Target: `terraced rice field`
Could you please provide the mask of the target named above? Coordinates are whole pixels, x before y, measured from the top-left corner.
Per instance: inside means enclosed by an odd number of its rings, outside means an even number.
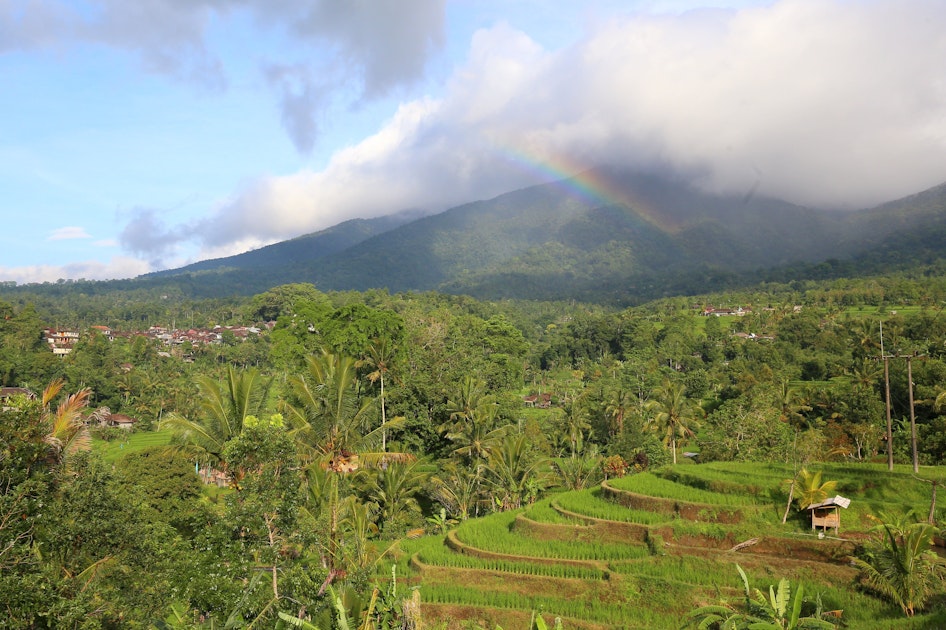
[[[742,587],[735,565],[743,566],[753,586],[765,591],[783,577],[804,586],[811,609],[818,597],[826,610],[841,610],[845,628],[885,629],[946,627],[946,615],[904,618],[898,609],[856,589],[857,572],[849,566],[848,557],[867,536],[868,514],[876,510],[929,510],[929,485],[912,479],[912,471],[898,469],[892,474],[877,466],[825,466],[825,479],[837,479],[853,506],[843,515],[841,535],[817,539],[800,516],[780,524],[786,496],[783,481],[793,473],[788,467],[707,463],[616,479],[589,490],[556,494],[522,510],[496,514],[462,523],[447,535],[402,542],[401,570],[420,588],[426,620],[452,628],[525,628],[533,611],[540,611],[548,621],[561,616],[566,629],[685,628],[687,614],[699,606],[724,600],[742,601]],[[924,470],[924,477],[946,479],[946,470]]]

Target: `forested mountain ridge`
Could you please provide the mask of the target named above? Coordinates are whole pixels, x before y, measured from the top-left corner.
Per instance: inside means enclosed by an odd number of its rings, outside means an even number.
[[[354,240],[348,247],[323,248],[325,231],[317,234],[322,240],[295,239],[227,259],[214,282],[229,285],[234,294],[289,282],[307,281],[330,290],[442,290],[485,298],[516,297],[630,302],[693,289],[718,288],[738,275],[750,282],[755,271],[790,266],[797,270],[829,260],[854,260],[884,246],[887,256],[901,261],[917,254],[916,239],[923,239],[924,262],[941,257],[940,246],[926,238],[946,221],[946,184],[866,211],[845,213],[804,207],[754,194],[721,196],[703,193],[682,182],[657,175],[602,169],[575,178],[510,192],[489,200],[472,202]],[[596,181],[597,194],[576,193],[583,181]],[[161,273],[167,277],[196,270],[193,266]],[[213,270],[212,262],[204,262],[196,269]],[[240,274],[227,273],[237,267]]]
[[[206,271],[220,271],[236,269],[250,270],[278,266],[285,266],[297,261],[312,262],[343,251],[369,238],[388,231],[417,218],[420,213],[407,211],[372,219],[352,219],[315,233],[308,234],[240,254],[221,258],[204,260],[180,268],[158,271],[146,276],[168,276]]]
[[[551,300],[567,299],[618,305],[639,304],[652,299],[753,286],[759,282],[856,277],[937,264],[946,258],[946,184],[869,209],[844,212],[804,207],[765,197],[752,188],[742,195],[711,195],[664,176],[599,168],[571,179],[534,186],[418,218],[407,213],[367,220],[354,219],[321,231],[227,258],[205,261],[128,280],[82,283],[82,292],[100,294],[112,291],[145,290],[202,298],[252,295],[283,284],[305,282],[326,290],[440,291],[486,299],[517,298]],[[68,292],[71,283],[23,287],[28,291]]]

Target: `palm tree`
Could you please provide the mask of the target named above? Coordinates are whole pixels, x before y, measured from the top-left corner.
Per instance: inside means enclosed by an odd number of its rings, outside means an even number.
[[[375,472],[369,480],[366,493],[369,499],[378,506],[382,526],[386,532],[408,520],[413,515],[420,514],[421,509],[416,497],[421,491],[429,475],[418,468],[419,460],[405,463],[393,462]]]
[[[658,389],[653,399],[646,404],[646,409],[654,414],[645,425],[663,434],[663,441],[671,448],[673,464],[677,464],[676,450],[677,438],[684,438],[693,434],[692,428],[704,414],[698,403],[687,398],[685,394],[685,388],[683,384],[671,382],[668,378]]]
[[[440,429],[446,431],[446,437],[457,445],[453,452],[472,464],[488,457],[489,449],[505,436],[508,430],[507,426],[497,427],[499,409],[492,397],[484,394],[486,385],[483,381],[467,376],[461,384],[454,397],[448,400],[447,407],[451,422],[441,425]]]
[[[625,389],[619,388],[613,395],[605,410],[609,418],[611,419],[610,432],[612,436],[621,434],[623,432],[625,416],[633,405],[635,400],[633,395]]]
[[[590,435],[591,425],[589,421],[590,416],[583,393],[565,406],[560,429],[563,433],[562,437],[567,442],[571,459],[575,458],[583,451],[585,434],[587,431]]]
[[[401,453],[386,453],[375,449],[381,442],[382,427],[371,428],[371,416],[374,400],[363,395],[357,375],[355,358],[335,354],[323,349],[321,353],[307,358],[307,370],[304,375],[290,379],[289,384],[294,400],[282,404],[282,410],[286,415],[305,461],[310,464],[315,462],[336,472],[352,472],[364,465],[369,466],[391,461],[404,461],[413,459]],[[402,425],[404,418],[394,418],[387,423],[387,427]]]
[[[442,472],[430,479],[432,489],[431,496],[444,507],[450,515],[462,521],[468,519],[471,512],[476,511],[480,496],[479,490],[482,480],[481,466],[465,467],[449,462],[442,467]]]
[[[209,376],[197,377],[199,396],[199,417],[193,421],[175,413],[169,414],[162,419],[161,426],[170,428],[181,436],[186,443],[190,443],[209,455],[214,463],[221,462],[224,448],[228,441],[241,433],[245,419],[249,416],[261,416],[272,379],[264,380],[254,367],[238,373],[232,366],[228,368],[226,385],[222,389],[220,384]]]
[[[382,438],[382,451],[386,451],[386,435],[385,376],[390,370],[395,351],[387,338],[376,338],[371,341],[368,351],[368,357],[363,359],[363,363],[374,369],[366,376],[371,382],[380,381],[380,395]]]
[[[524,434],[506,436],[502,442],[490,449],[486,475],[493,486],[502,496],[497,500],[503,509],[517,509],[528,496],[540,489],[544,482],[540,474],[545,462],[544,458],[536,457],[530,443]]]
[[[852,562],[862,571],[862,577],[869,586],[892,600],[900,606],[906,616],[912,617],[917,609],[922,607],[938,589],[946,575],[946,562],[931,549],[933,538],[938,529],[927,523],[915,523],[901,530],[884,523],[882,540],[877,542],[866,558],[851,558]]]
[[[91,438],[80,413],[88,406],[91,390],[86,388],[68,396],[52,411],[51,404],[64,386],[63,379],[56,379],[49,383],[44,390],[41,398],[42,420],[47,429],[44,441],[48,447],[47,459],[54,464],[63,463],[69,455],[80,450],[87,450],[91,444]]]
[[[325,590],[338,575],[342,545],[339,539],[340,499],[340,476],[366,467],[390,465],[395,462],[413,461],[413,457],[404,453],[389,453],[376,450],[383,427],[371,428],[370,416],[373,400],[362,395],[354,358],[335,354],[324,348],[319,355],[307,357],[307,373],[288,381],[294,400],[282,404],[305,467],[307,478],[316,482],[310,493],[328,514],[328,537],[323,558],[329,573],[320,590]],[[387,428],[403,422],[403,418],[395,418],[387,424]]]
[[[450,419],[460,421],[471,419],[477,410],[492,405],[493,399],[485,394],[486,382],[468,375],[462,381],[459,388],[447,402],[447,409]]]
[[[804,510],[809,506],[819,503],[827,499],[830,494],[834,491],[837,485],[837,481],[826,481],[822,482],[822,471],[811,472],[803,468],[793,484],[793,492],[797,495],[796,500],[800,509]]]
[[[808,404],[807,395],[794,387],[788,379],[783,379],[780,384],[780,387],[777,393],[780,410],[780,420],[788,423],[797,428],[805,424],[805,417],[802,412],[811,411],[812,407]]]

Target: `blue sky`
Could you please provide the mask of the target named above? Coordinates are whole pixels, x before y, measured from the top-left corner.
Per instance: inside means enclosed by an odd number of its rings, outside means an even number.
[[[326,228],[348,218],[377,216],[406,209],[436,211],[541,181],[542,173],[569,173],[603,163],[669,170],[708,190],[727,192],[749,190],[813,206],[860,208],[946,182],[946,4],[938,0],[585,0],[103,0],[0,0],[0,281],[28,282],[126,277],[241,251]]]

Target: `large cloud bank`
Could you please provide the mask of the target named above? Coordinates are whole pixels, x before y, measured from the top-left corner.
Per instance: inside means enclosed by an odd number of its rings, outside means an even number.
[[[569,163],[576,169],[605,163],[670,170],[709,190],[763,194],[815,206],[864,207],[946,181],[946,3],[930,0],[785,0],[768,7],[739,10],[696,10],[680,16],[616,18],[600,25],[568,50],[546,51],[509,24],[476,33],[466,63],[456,70],[442,98],[406,102],[377,134],[336,154],[325,170],[260,179],[220,206],[206,222],[216,229],[200,229],[205,255],[218,255],[324,228],[351,217],[371,217],[406,208],[441,209],[470,199],[483,198],[535,181],[533,173],[516,166],[524,156],[538,163]]]

